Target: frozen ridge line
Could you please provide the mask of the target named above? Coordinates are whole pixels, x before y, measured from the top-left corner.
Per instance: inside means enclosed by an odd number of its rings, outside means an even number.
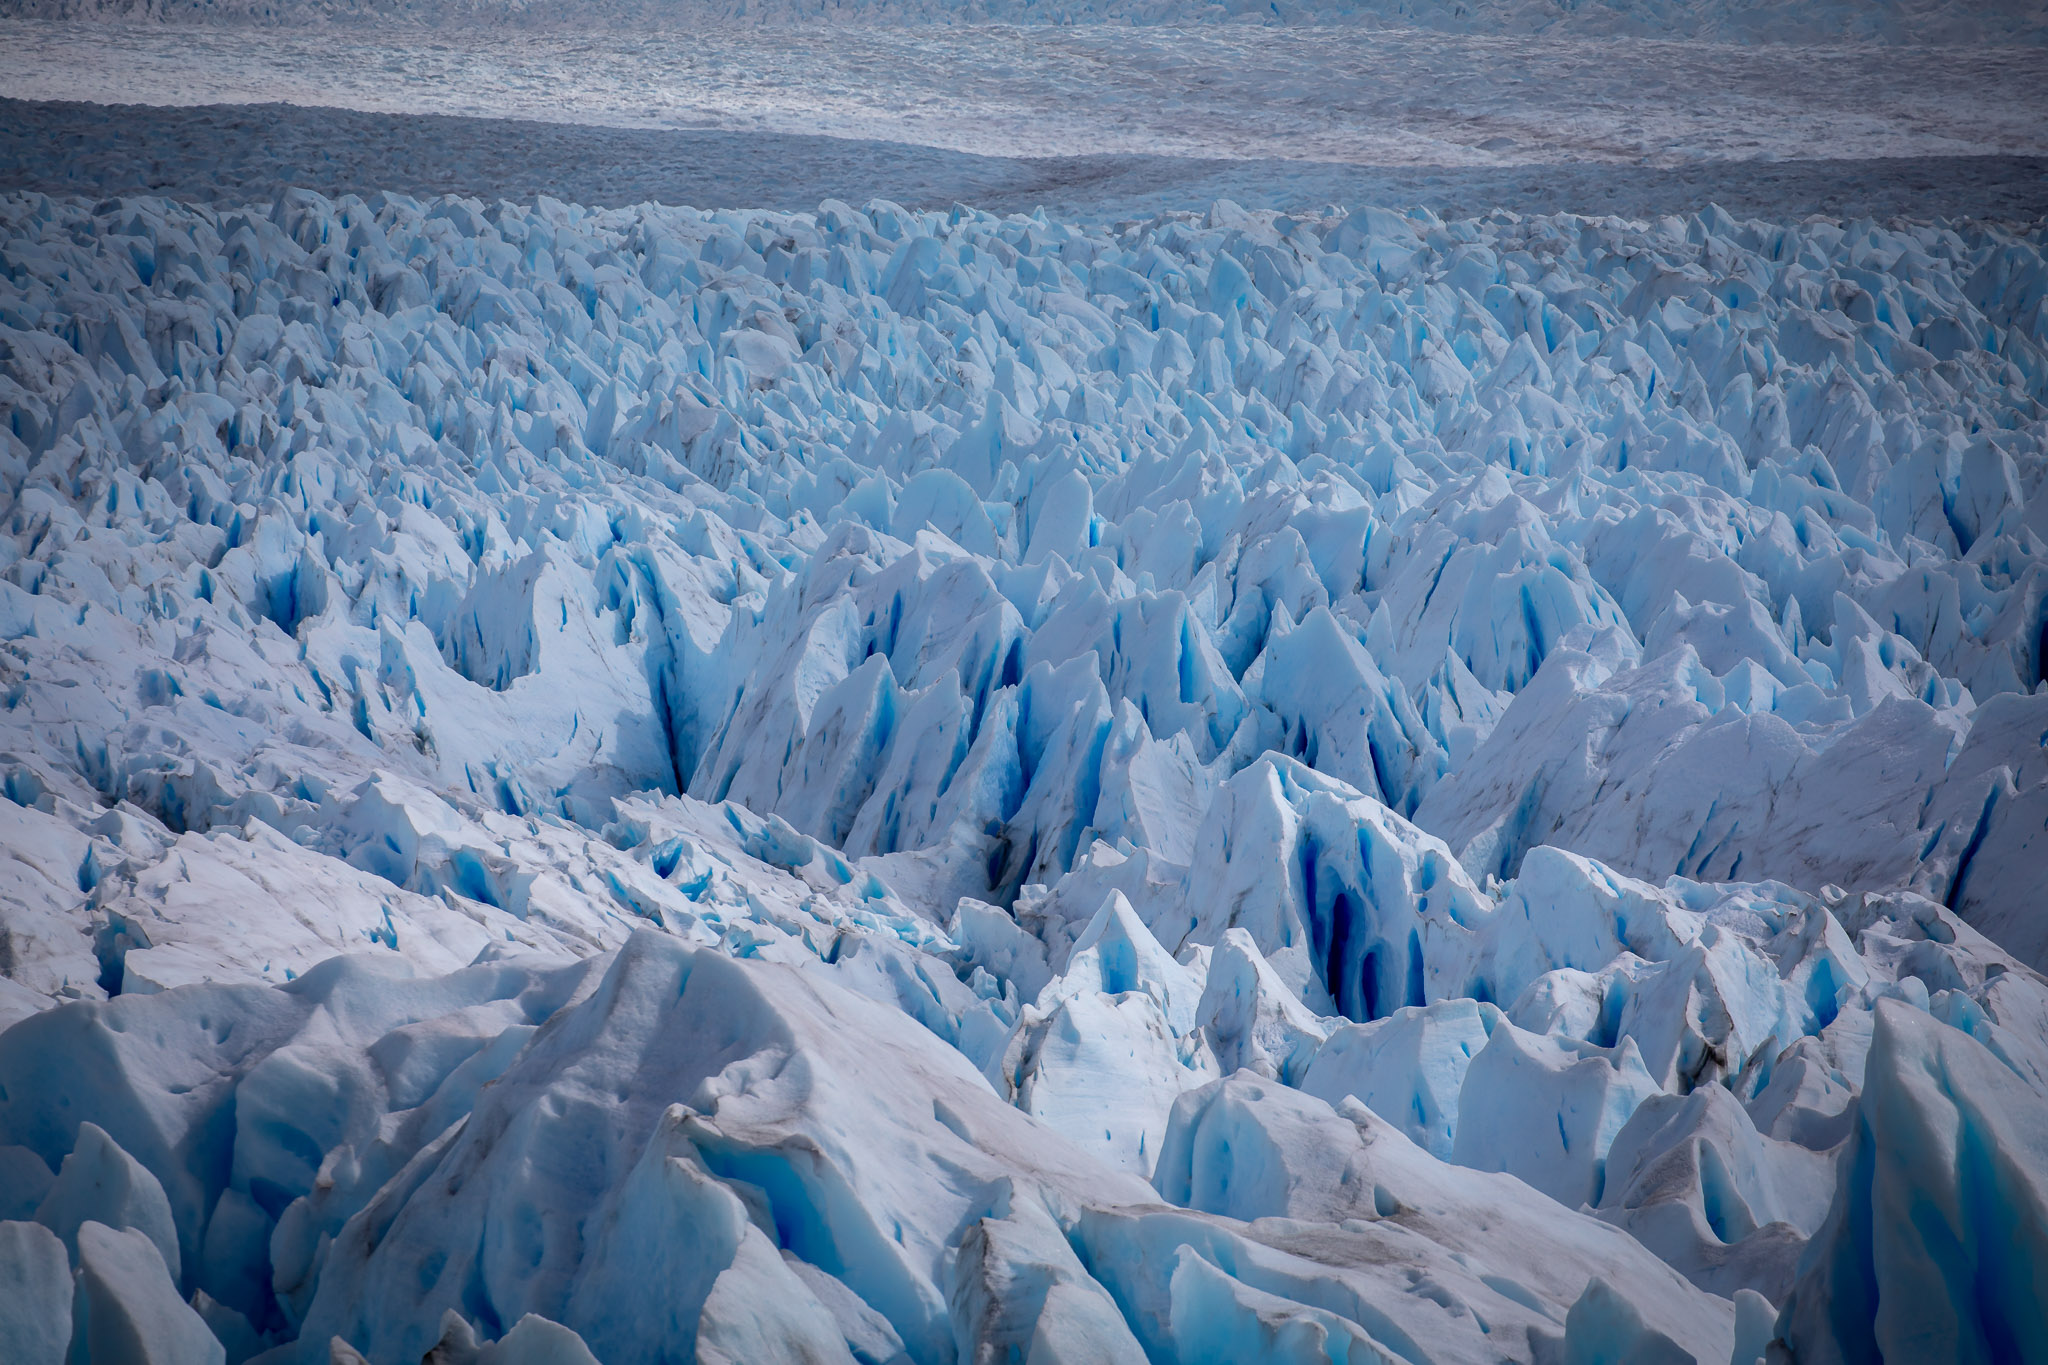
[[[2048,1350],[2048,933],[2038,899],[2048,808],[2042,228],[1854,223],[1248,213],[1232,205],[1107,229],[872,205],[773,215],[292,194],[259,208],[0,198],[4,896],[0,908],[0,1354],[11,1360],[1026,1361],[2008,1359]]]

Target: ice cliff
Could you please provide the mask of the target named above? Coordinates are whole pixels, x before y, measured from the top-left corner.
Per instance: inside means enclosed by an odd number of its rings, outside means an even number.
[[[2048,272],[2041,229],[1740,221],[1248,213],[1233,205],[1108,228],[873,204],[791,215],[315,197],[250,207],[0,198],[0,1164],[0,1356],[10,1361],[983,1361],[2029,1359],[2048,1354],[2048,932],[2040,875],[2048,854]]]

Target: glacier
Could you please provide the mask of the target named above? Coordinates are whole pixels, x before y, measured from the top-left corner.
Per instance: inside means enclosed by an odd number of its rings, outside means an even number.
[[[662,28],[685,34],[722,26],[791,31],[807,26],[964,28],[1000,24],[1043,31],[1094,27],[1210,29],[1257,26],[1275,29],[1350,29],[1397,34],[1414,29],[1470,37],[1545,35],[1585,41],[1632,35],[1720,44],[2038,45],[2048,39],[2048,13],[2038,0],[1839,0],[1788,6],[1753,0],[672,0],[585,0],[573,5],[550,5],[528,0],[302,0],[286,5],[257,0],[0,0],[0,15],[73,22],[118,21],[289,28],[323,24],[369,31],[400,26],[429,31],[607,28],[627,31]]]
[[[255,204],[0,195],[0,1350],[7,1361],[889,1362],[2035,1359],[2048,1354],[2048,683],[2048,226],[1855,220],[1247,210],[1234,203],[1108,223],[831,200],[803,213],[288,192]]]

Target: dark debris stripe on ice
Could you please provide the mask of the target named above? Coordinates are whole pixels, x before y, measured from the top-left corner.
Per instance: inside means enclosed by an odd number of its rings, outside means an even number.
[[[2028,219],[2048,214],[2048,157],[1997,156],[1807,161],[1704,161],[1671,168],[1588,162],[1497,167],[1365,166],[1274,160],[1240,161],[1130,154],[1045,158],[988,157],[893,142],[740,131],[626,129],[441,115],[401,115],[277,104],[172,107],[0,99],[0,188],[93,196],[144,193],[207,200],[267,199],[287,185],[333,194],[378,190],[527,200],[542,195],[598,206],[644,202],[801,211],[832,197],[859,203],[879,196],[913,207],[943,207],[958,201],[996,212],[1044,210],[1058,217],[1096,219],[1201,207],[1225,197],[1253,206],[1303,210],[1327,204],[1423,205],[1454,216],[1488,211],[1611,213],[1632,217],[1691,211],[1716,202],[1736,215]]]

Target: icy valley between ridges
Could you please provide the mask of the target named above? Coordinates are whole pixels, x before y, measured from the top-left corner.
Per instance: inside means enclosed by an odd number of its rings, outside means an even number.
[[[289,193],[250,206],[7,195],[0,220],[0,1352],[9,1362],[985,1362],[2038,1360],[2048,1348],[2048,260],[2048,226],[1747,220],[1716,210],[1650,219],[1213,208],[1114,224],[829,202],[802,214]]]

